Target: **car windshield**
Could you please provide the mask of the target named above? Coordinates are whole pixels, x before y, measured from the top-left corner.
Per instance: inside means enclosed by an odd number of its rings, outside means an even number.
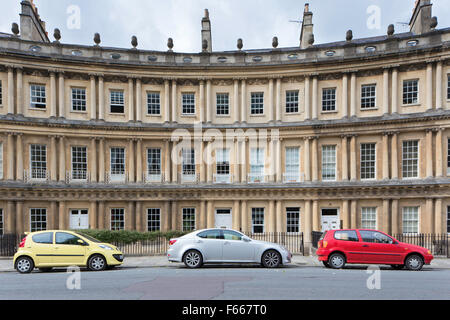
[[[82,233],[76,232],[76,233],[85,238],[95,243],[101,243],[103,242],[93,237],[86,235]]]

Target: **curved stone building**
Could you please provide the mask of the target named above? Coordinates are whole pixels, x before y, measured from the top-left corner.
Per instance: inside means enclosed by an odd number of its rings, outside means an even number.
[[[299,47],[278,48],[276,38],[271,49],[245,50],[240,42],[236,51],[216,52],[212,49],[210,20],[207,10],[202,21],[202,53],[174,53],[172,40],[167,52],[140,50],[134,38],[132,49],[103,48],[98,35],[92,46],[61,44],[59,32],[51,42],[33,3],[25,0],[21,4],[20,28],[12,28],[12,34],[0,33],[0,232],[7,233],[60,228],[88,228],[142,230],[184,230],[224,226],[247,232],[304,232],[306,244],[311,241],[311,231],[340,227],[374,228],[391,233],[445,233],[449,231],[450,175],[450,28],[438,29],[436,18],[432,18],[430,0],[416,1],[409,32],[396,34],[392,25],[385,36],[354,40],[350,31],[339,43],[314,44],[312,14],[306,5]]]

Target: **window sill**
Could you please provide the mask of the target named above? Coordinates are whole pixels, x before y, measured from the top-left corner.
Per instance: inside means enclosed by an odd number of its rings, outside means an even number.
[[[340,113],[336,110],[334,111],[321,111],[321,114],[335,114]]]
[[[250,117],[255,117],[256,118],[261,117],[265,117],[265,114],[254,114],[252,115],[251,113]]]
[[[38,111],[42,111],[46,112],[47,110],[47,108],[34,108],[30,107],[29,110]]]
[[[401,107],[412,107],[421,106],[421,103],[417,103],[413,104],[402,104]]]
[[[70,113],[79,114],[86,114],[87,116],[88,112],[86,111],[79,111],[71,110]]]
[[[196,118],[196,114],[181,114],[180,116],[182,117],[191,118]]]
[[[109,112],[108,115],[113,116],[119,116],[124,117],[125,115],[125,113],[113,113]]]
[[[374,111],[379,110],[379,107],[375,107],[371,108],[360,108],[360,111]]]
[[[216,113],[216,118],[229,118],[232,116],[228,114],[229,115],[217,115]]]
[[[283,114],[286,116],[297,116],[303,114],[303,112],[299,112],[301,111],[297,112],[288,112],[290,113],[286,112]]]
[[[146,117],[149,117],[160,118],[163,116],[160,114],[146,114]]]

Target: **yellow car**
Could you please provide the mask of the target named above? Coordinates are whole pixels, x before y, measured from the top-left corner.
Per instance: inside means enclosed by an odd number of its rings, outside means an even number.
[[[92,271],[100,271],[123,264],[123,253],[118,248],[110,244],[102,243],[98,240],[89,236],[70,231],[56,230],[54,231],[44,231],[29,233],[21,242],[18,250],[14,257],[13,263],[16,270],[21,273],[30,273],[35,267],[42,271],[48,271],[55,267],[67,267],[71,266],[86,267]]]

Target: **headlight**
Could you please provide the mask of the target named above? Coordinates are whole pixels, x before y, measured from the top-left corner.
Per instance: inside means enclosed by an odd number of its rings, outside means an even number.
[[[109,246],[101,244],[100,243],[99,247],[106,250],[113,250],[113,248]]]

